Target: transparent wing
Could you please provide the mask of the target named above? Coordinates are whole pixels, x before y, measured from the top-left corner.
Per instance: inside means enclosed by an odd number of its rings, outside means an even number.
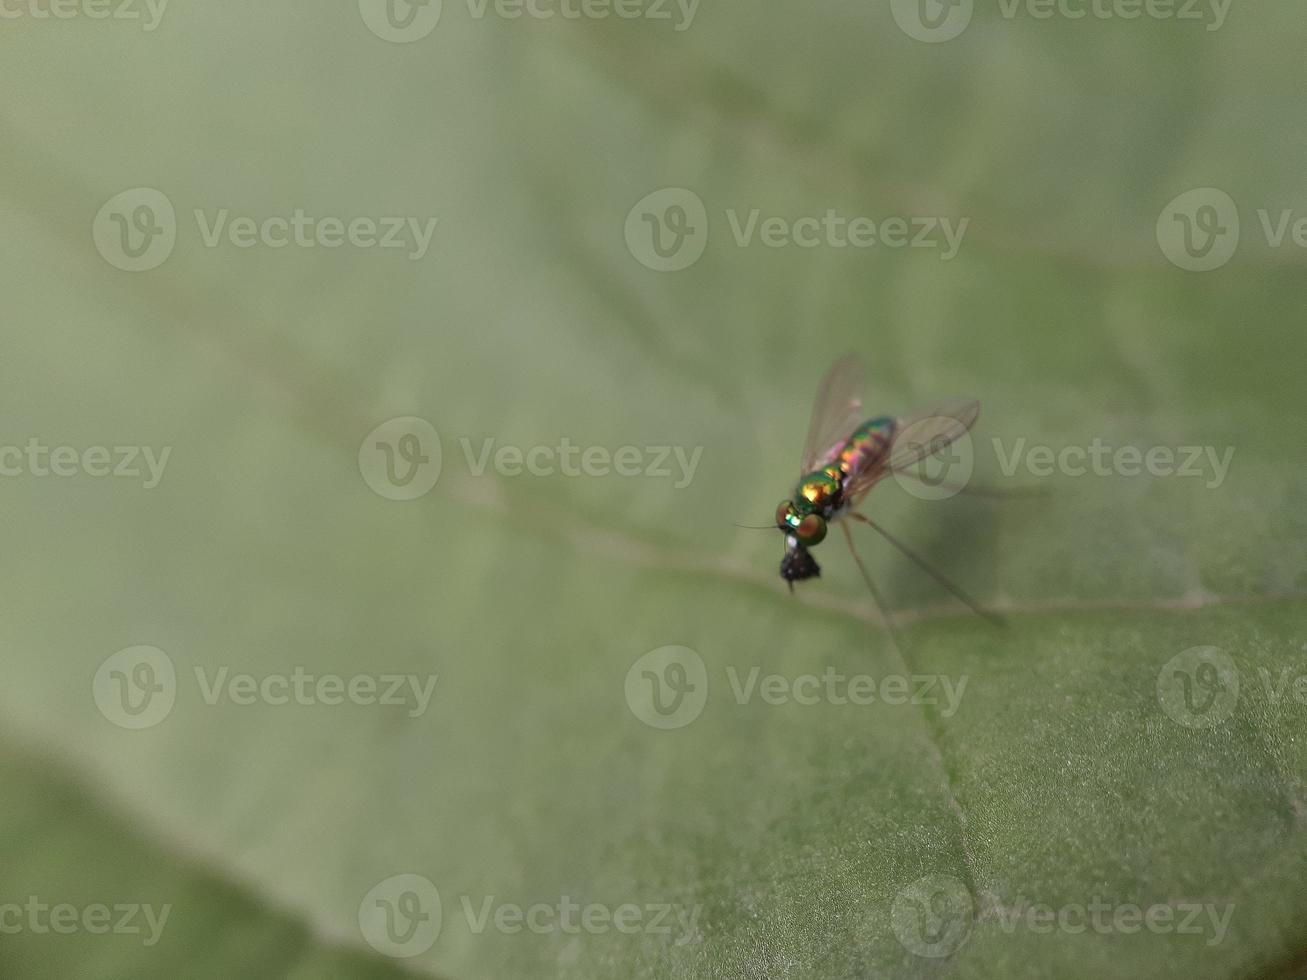
[[[929,456],[938,454],[968,433],[978,418],[980,410],[979,402],[972,400],[955,400],[925,411],[901,417],[896,420],[894,436],[883,463],[855,474],[844,490],[847,498],[855,508],[871,488],[884,476],[909,469]]]
[[[938,453],[968,433],[979,416],[981,404],[974,400],[956,400],[919,413],[899,418],[895,428],[895,434],[886,463],[886,471],[900,471],[910,467],[930,455]]]
[[[820,384],[813,408],[803,453],[800,476],[826,465],[856,428],[863,422],[862,394],[865,386],[865,370],[861,361],[855,354],[848,353],[837,360],[828,371]]]

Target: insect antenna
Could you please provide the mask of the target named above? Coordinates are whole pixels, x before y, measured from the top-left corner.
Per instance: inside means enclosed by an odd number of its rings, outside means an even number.
[[[851,531],[846,522],[840,520],[839,524],[845,535],[850,551],[873,598],[875,604],[885,624],[893,646],[901,659],[905,659],[895,623],[881,594],[863,563],[856,550]]]
[[[776,524],[768,525],[747,525],[735,523],[733,526],[744,529],[753,529],[776,530]]]
[[[978,615],[996,625],[1003,625],[1004,621],[998,614],[985,609],[962,589],[950,580],[914,551],[878,524],[860,513],[849,513],[850,517],[873,528],[903,554],[925,571],[941,585]]]

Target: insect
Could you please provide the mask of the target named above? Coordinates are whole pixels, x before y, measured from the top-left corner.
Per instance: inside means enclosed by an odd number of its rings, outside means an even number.
[[[960,400],[909,416],[867,418],[861,405],[865,371],[858,356],[849,353],[835,362],[820,384],[812,412],[797,485],[791,497],[779,503],[774,523],[784,535],[785,549],[779,572],[793,593],[795,582],[820,576],[821,570],[811,551],[825,540],[832,523],[839,525],[864,580],[892,634],[894,629],[882,596],[856,550],[849,522],[854,521],[870,526],[972,610],[989,619],[998,618],[983,609],[963,591],[876,522],[857,510],[872,488],[884,478],[896,474],[924,480],[914,467],[929,456],[937,454],[970,431],[979,414],[979,402]]]

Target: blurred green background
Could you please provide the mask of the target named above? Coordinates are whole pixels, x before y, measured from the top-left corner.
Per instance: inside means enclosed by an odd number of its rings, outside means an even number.
[[[205,4],[3,1],[0,20],[0,286],[5,327],[0,367],[0,643],[0,972],[11,977],[723,977],[1286,977],[1307,955],[1304,651],[1304,254],[1293,223],[1307,214],[1301,63],[1307,20],[1296,3],[1056,6],[1041,3],[641,2],[566,6],[577,18],[475,3]],[[790,598],[776,574],[779,536],[732,526],[765,523],[793,481],[817,378],[846,349],[869,362],[868,413],[900,413],[963,394],[985,405],[973,444],[977,484],[1043,487],[1047,497],[922,499],[887,482],[867,508],[1008,620],[1000,630],[978,621],[868,531],[859,546],[903,624],[903,655],[891,646],[837,534],[818,552],[825,574]],[[1016,446],[1082,447],[1233,447],[1225,478],[1003,472]],[[770,703],[746,679],[827,674],[966,680],[959,703]],[[964,232],[952,258],[938,233],[919,246],[767,245],[761,222],[827,216],[875,221],[946,219]],[[483,449],[554,447],[634,448],[636,476],[476,470]],[[686,678],[695,715],[658,727],[648,699],[695,664]],[[391,675],[434,686],[398,705],[371,703],[365,687]],[[1140,927],[1127,910],[1193,908],[1192,928]],[[663,445],[698,460],[687,480],[647,472]],[[362,687],[283,698],[296,673]],[[1024,915],[1108,907],[1104,929]],[[382,248],[365,221],[394,217],[403,248]],[[315,220],[303,245],[286,229],[298,210]]]

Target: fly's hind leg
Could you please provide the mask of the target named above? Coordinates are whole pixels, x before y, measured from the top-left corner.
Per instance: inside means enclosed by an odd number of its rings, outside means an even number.
[[[891,642],[899,656],[903,659],[903,649],[895,623],[882,596],[856,550],[851,531],[846,520],[841,519],[838,522],[844,534],[851,553],[871,594],[890,637]],[[851,513],[845,516],[858,517]]]

